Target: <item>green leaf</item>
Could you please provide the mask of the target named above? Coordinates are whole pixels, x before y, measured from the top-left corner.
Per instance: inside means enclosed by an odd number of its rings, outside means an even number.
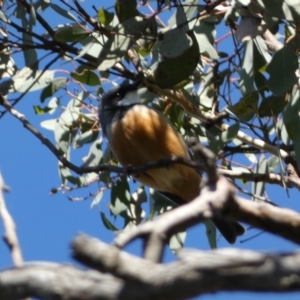
[[[249,40],[244,42],[244,46],[245,45],[243,58],[241,66],[241,70],[239,71],[240,77],[241,79],[239,84],[241,93],[244,95],[246,95],[254,91],[254,80],[253,59],[253,40]]]
[[[61,6],[51,3],[51,5],[50,5],[53,10],[62,16],[73,21],[78,22],[77,18],[69,11],[66,10],[61,7]]]
[[[215,249],[217,248],[216,233],[217,231],[215,225],[209,220],[205,221],[204,220],[204,224],[206,228],[206,233],[210,247],[211,249]]]
[[[228,143],[229,142],[235,138],[240,128],[239,123],[236,123],[232,125],[226,130],[221,133],[221,139],[224,143]]]
[[[294,140],[299,136],[300,124],[299,112],[300,106],[300,95],[299,90],[297,90],[294,96],[290,98],[283,112],[283,121],[289,136],[292,140]]]
[[[246,122],[250,121],[254,116],[256,114],[257,110],[259,95],[257,91],[254,91],[254,92],[247,94],[243,97],[242,97],[238,103],[233,106],[228,107],[228,110],[234,114],[239,120]]]
[[[156,41],[157,35],[157,23],[155,18],[153,17],[154,18],[149,18],[145,28],[141,36],[137,41],[138,46],[139,46],[138,50],[140,51],[144,51],[149,52]]]
[[[31,87],[30,90],[31,92],[34,91],[41,89],[47,86],[53,79],[55,72],[56,71],[51,70],[41,71],[37,71],[33,72],[33,70],[29,67],[25,67],[12,78],[14,82],[13,86],[11,87],[9,91],[12,92],[16,92],[16,91],[21,93],[27,91],[28,88]]]
[[[258,110],[258,115],[261,117],[272,117],[276,116],[282,112],[284,108],[286,103],[285,98],[284,96],[269,96],[271,97],[264,98],[261,103]]]
[[[129,216],[133,219],[134,219],[134,223],[135,225],[141,223],[146,213],[145,212],[142,207],[143,202],[147,202],[147,195],[144,189],[143,189],[139,187],[131,196],[132,196],[132,202],[134,202],[134,204],[135,205],[131,206],[131,209],[127,211]]]
[[[10,23],[10,22],[9,18],[5,15],[3,11],[0,11],[0,20],[6,23]]]
[[[300,17],[300,4],[298,0],[287,0],[289,1],[275,0],[270,1],[268,0],[256,0],[256,4],[260,5],[263,10],[267,15],[275,17],[282,19],[286,19],[286,21],[295,22],[295,21],[299,21]]]
[[[101,162],[103,158],[103,151],[101,150],[102,142],[103,141],[97,140],[91,145],[89,152],[87,156],[83,158],[84,163],[83,166],[98,166]]]
[[[274,173],[277,169],[279,165],[280,160],[279,159],[277,156],[274,155],[272,156],[267,159],[268,169],[270,173]]]
[[[166,210],[167,207],[176,207],[177,205],[173,203],[170,199],[158,192],[153,189],[150,189],[150,211],[157,212],[161,212],[162,210]]]
[[[283,94],[292,88],[292,87],[298,80],[295,73],[298,68],[298,58],[295,52],[291,50],[289,46],[285,46],[275,53],[270,63],[267,67],[266,71],[269,73],[270,77],[267,81],[267,85],[274,94],[279,96]]]
[[[57,120],[55,119],[50,119],[48,120],[42,121],[40,124],[41,127],[48,130],[54,131],[56,126]]]
[[[30,5],[29,18],[29,23],[31,26],[35,26],[36,24],[36,13],[34,5]]]
[[[169,242],[169,246],[172,251],[176,253],[179,249],[183,248],[186,237],[186,231],[182,232],[180,232],[175,234],[171,237]]]
[[[200,86],[200,88],[197,94],[200,96],[200,104],[204,106],[206,108],[211,109],[214,102],[214,92],[215,88],[214,81],[215,80],[213,72],[207,72],[209,73],[203,75],[202,80],[203,81]]]
[[[158,86],[162,88],[170,88],[184,80],[193,73],[199,61],[199,48],[193,31],[188,31],[190,32],[184,33],[184,43],[185,47],[180,48],[180,51],[175,50],[172,53],[171,48],[164,46],[164,53],[166,53],[166,49],[170,49],[169,58],[166,58],[156,64],[152,65],[153,73],[155,81]],[[173,42],[169,42],[174,46],[177,42],[178,46],[182,42],[182,39],[178,39],[175,43]],[[182,53],[183,49],[184,50],[189,43],[189,48]],[[173,57],[178,54],[180,54],[179,56]]]
[[[69,25],[61,28],[59,28],[55,31],[54,38],[56,41],[61,42],[76,42],[80,41],[86,37],[90,34],[86,29],[81,26],[77,25]]]
[[[78,187],[82,187],[87,185],[86,180],[84,176],[76,177],[71,174],[69,169],[63,166],[60,166],[59,169],[59,174],[61,178],[61,180],[63,184],[67,184],[68,182]]]
[[[110,24],[109,23],[113,20],[114,16],[114,14],[110,12],[102,7],[101,7],[98,12],[98,19],[101,25],[102,24],[106,26]]]
[[[202,54],[213,59],[219,59],[219,55],[215,48],[214,49],[213,45],[215,41],[215,25],[204,21],[198,21],[197,24],[194,29],[195,34],[199,47],[201,55]]]
[[[298,87],[295,87],[291,96],[291,98],[286,106],[284,111],[283,114],[283,121],[287,132],[289,137],[293,140],[294,144],[294,147],[296,154],[297,165],[300,166],[300,120],[299,116],[300,106],[300,93],[298,89]]]
[[[111,30],[113,33],[104,44],[97,61],[99,71],[105,71],[111,67],[117,62],[121,60],[124,55],[126,54],[128,49],[133,45],[135,41],[139,39],[145,31],[150,20],[145,19],[141,17],[137,17],[128,19],[121,24],[119,24]]]
[[[42,115],[52,110],[54,108],[47,107],[43,107],[45,108],[38,106],[33,106],[35,114],[40,115]]]
[[[267,161],[264,155],[261,155],[257,165],[256,168],[255,173],[258,174],[267,174],[269,173]],[[252,192],[254,195],[261,196],[261,197],[264,196],[265,190],[265,182],[261,181],[257,181],[259,182],[253,182],[252,188]],[[259,201],[254,196],[253,199],[255,201]]]
[[[96,194],[92,202],[91,203],[90,207],[92,210],[92,208],[100,203],[103,197],[104,193],[103,189],[100,189]]]
[[[47,97],[51,97],[54,93],[63,87],[68,81],[68,79],[64,77],[60,77],[53,79],[48,85],[42,92],[40,96],[40,101],[43,103]]]
[[[118,18],[120,22],[121,23],[127,20],[135,17],[139,15],[139,11],[136,9],[137,5],[137,4],[136,0],[125,0],[127,1],[121,0],[117,0],[115,6],[115,10],[117,14]]]
[[[186,34],[182,28],[176,28],[169,30],[163,35],[162,39],[162,43],[160,47],[160,54],[166,59],[173,58],[177,57],[181,55],[186,51],[193,45],[193,41],[191,37],[187,34]]]
[[[57,148],[63,153],[67,153],[70,145],[71,144],[76,133],[78,129],[78,123],[79,113],[78,109],[66,109],[61,115],[59,119],[57,119],[54,130],[54,134]]]
[[[75,72],[71,72],[71,74],[70,75],[76,80],[84,84],[86,84],[90,86],[93,86],[100,85],[100,80],[96,73],[90,70],[86,69],[81,72],[82,73]]]
[[[211,151],[212,151],[217,155],[218,155],[220,151],[221,151],[224,146],[224,145],[223,141],[219,140],[210,140],[209,143],[209,147]]]
[[[103,212],[100,212],[100,215],[104,226],[109,230],[114,231],[118,231],[118,229],[108,220]]]
[[[25,65],[32,68],[35,72],[37,70],[38,66],[38,56],[33,43],[32,35],[26,33],[22,33],[24,44],[29,48],[24,50],[23,51],[25,61]]]
[[[84,145],[85,144],[90,143],[96,140],[99,132],[95,130],[89,130],[83,133],[82,133],[75,138],[74,144],[74,148],[76,149]]]
[[[119,180],[116,181],[111,190],[111,202],[110,209],[111,211],[115,216],[127,210],[130,204],[131,195],[130,192],[129,185],[127,180],[127,176],[121,176]]]
[[[123,202],[121,202],[119,198],[116,198],[114,201],[114,203],[111,203],[110,208],[110,210],[114,216],[120,215],[122,212],[126,212],[126,211],[128,208],[127,204],[126,206]]]
[[[183,8],[186,16],[187,21],[188,20],[192,19],[195,15],[197,11],[197,8],[198,0],[185,0]]]

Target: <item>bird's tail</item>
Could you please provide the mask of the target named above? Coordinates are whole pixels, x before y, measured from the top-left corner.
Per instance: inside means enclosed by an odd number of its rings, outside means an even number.
[[[222,219],[218,218],[214,218],[211,220],[220,232],[224,237],[230,244],[234,244],[236,240],[237,237],[244,234],[246,230],[244,226],[239,223],[235,221]]]

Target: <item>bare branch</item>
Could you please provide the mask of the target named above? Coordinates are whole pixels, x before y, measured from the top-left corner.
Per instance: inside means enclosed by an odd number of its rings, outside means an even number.
[[[245,181],[246,182],[252,181],[255,182],[263,182],[271,184],[277,184],[281,186],[287,186],[287,187],[300,189],[300,181],[298,177],[294,177],[282,176],[278,174],[272,173],[249,173],[243,172],[239,170],[229,170],[219,169],[218,172],[223,175],[229,178],[234,179],[240,179]]]
[[[16,226],[13,219],[8,210],[6,206],[3,193],[7,188],[4,183],[3,177],[2,176],[0,172],[0,216],[2,219],[5,231],[4,235],[4,239],[8,246],[11,252],[12,259],[15,266],[19,267],[23,265],[23,258],[16,231]]]
[[[118,299],[139,299],[136,297],[131,298],[135,294],[134,290],[124,291],[124,295],[122,298],[122,290],[125,284],[122,280],[114,278],[110,275],[101,273],[94,271],[85,271],[69,266],[50,263],[32,263],[17,269],[10,269],[0,272],[0,299],[6,300],[22,299],[29,296],[36,297],[40,299],[62,299],[66,300],[70,299],[75,300],[89,299],[93,300],[100,299],[105,299],[109,300]]]
[[[202,294],[220,291],[230,291],[234,289],[242,291],[293,291],[300,290],[300,257],[300,253],[282,254],[263,254],[258,252],[232,249],[215,250],[210,252],[191,250],[182,250],[179,254],[179,260],[165,265],[156,264],[140,259],[99,241],[83,236],[78,236],[73,243],[73,251],[79,255],[86,255],[85,249],[91,246],[93,250],[88,253],[96,269],[102,269],[106,272],[116,275],[105,274],[91,270],[85,271],[69,266],[50,263],[31,263],[17,269],[10,269],[0,272],[0,297],[4,300],[20,299],[29,296],[37,297],[41,299],[88,300],[102,299],[106,300],[121,299],[142,300],[183,299]],[[107,263],[108,259],[112,263]]]
[[[210,251],[202,251],[187,249],[180,250],[178,254],[179,261],[172,262],[168,264],[155,264],[126,253],[95,239],[80,235],[75,238],[72,245],[74,257],[87,265],[103,272],[107,272],[128,282],[136,283],[143,287],[145,294],[150,293],[149,286],[157,287],[156,291],[158,299],[185,299],[194,295],[225,290],[272,291],[300,290],[300,283],[297,279],[300,275],[300,253],[282,254],[263,254],[258,252],[233,249],[225,249]]]

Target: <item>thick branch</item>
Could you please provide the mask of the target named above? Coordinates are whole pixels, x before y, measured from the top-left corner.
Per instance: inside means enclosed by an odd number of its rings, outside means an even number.
[[[215,250],[210,252],[191,250],[181,250],[179,256],[179,260],[165,265],[151,263],[119,250],[100,241],[83,236],[79,236],[74,240],[73,249],[76,256],[87,256],[93,263],[94,268],[100,269],[115,276],[90,270],[84,271],[70,266],[48,263],[32,263],[20,268],[4,270],[0,274],[0,299],[5,300],[19,299],[30,296],[36,297],[40,299],[89,300],[135,299],[142,300],[183,299],[202,294],[220,291],[230,291],[234,290],[247,291],[293,291],[300,290],[300,253],[282,254],[263,254],[258,252],[232,249]],[[106,262],[110,260],[111,264]]]
[[[164,296],[167,299],[185,299],[193,295],[224,290],[272,291],[277,291],[300,290],[300,253],[288,254],[263,254],[258,252],[233,249],[226,249],[210,251],[209,252],[185,249],[179,252],[179,260],[165,265],[152,263],[126,253],[95,239],[80,235],[73,241],[73,255],[80,261],[94,268],[103,272],[108,272],[128,282],[135,282],[145,286],[145,295],[148,286],[156,286],[158,295]]]
[[[37,263],[35,264],[29,264],[23,267],[16,269],[10,269],[0,272],[0,299],[6,300],[22,299],[26,297],[35,297],[41,299],[62,299],[66,300],[70,299],[74,300],[91,299],[95,300],[100,299],[110,300],[117,299],[138,299],[136,296],[131,298],[135,294],[134,290],[128,291],[124,291],[124,296],[122,296],[122,291],[124,287],[124,282],[107,274],[102,274],[95,271],[83,271],[70,266],[48,263]]]

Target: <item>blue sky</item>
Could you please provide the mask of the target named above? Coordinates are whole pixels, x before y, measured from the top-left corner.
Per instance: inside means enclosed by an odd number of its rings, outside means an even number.
[[[11,188],[10,192],[5,194],[7,206],[14,219],[17,226],[17,232],[25,261],[47,261],[75,263],[70,256],[70,242],[75,235],[81,232],[97,237],[107,243],[113,242],[114,234],[103,227],[98,208],[90,209],[91,200],[74,202],[69,201],[66,195],[59,193],[49,197],[51,188],[60,186],[60,180],[58,175],[57,160],[46,147],[24,128],[19,121],[7,114],[0,121],[0,169],[6,184]],[[292,251],[297,250],[298,246],[277,237],[265,233],[255,238],[242,243],[238,241],[235,246],[244,249],[279,252],[277,251]],[[30,93],[16,106],[17,110],[24,114],[39,130],[53,141],[52,132],[44,130],[40,126],[41,121],[50,117],[47,116],[36,117],[31,106],[39,104],[39,93]],[[264,294],[252,293],[218,293],[211,295],[206,295],[201,298],[206,300],[215,299],[255,299],[279,299],[283,296],[287,299],[299,299],[300,293],[275,294],[271,293]],[[269,198],[279,205],[292,208],[300,212],[299,191],[291,190],[289,199],[284,190],[271,185],[267,190]],[[189,230],[186,243],[186,247],[202,249],[209,249],[204,230],[204,226],[200,225]],[[11,267],[12,263],[8,248],[4,243],[0,241],[0,269]],[[125,249],[133,254],[140,255],[140,242],[136,242]],[[106,205],[109,201],[109,193],[106,193],[101,205],[102,210],[109,215]],[[239,240],[247,239],[259,231],[257,230],[251,230]],[[167,251],[165,261],[176,259],[171,252]],[[230,246],[222,238],[219,243],[219,247],[226,247]],[[99,1],[98,6],[103,2],[106,8],[108,1]],[[0,220],[0,233],[3,234],[3,226]],[[82,5],[89,6],[93,4],[88,1]],[[86,191],[79,191],[82,196]],[[98,187],[93,187],[95,192]],[[71,194],[76,196],[76,191]]]

